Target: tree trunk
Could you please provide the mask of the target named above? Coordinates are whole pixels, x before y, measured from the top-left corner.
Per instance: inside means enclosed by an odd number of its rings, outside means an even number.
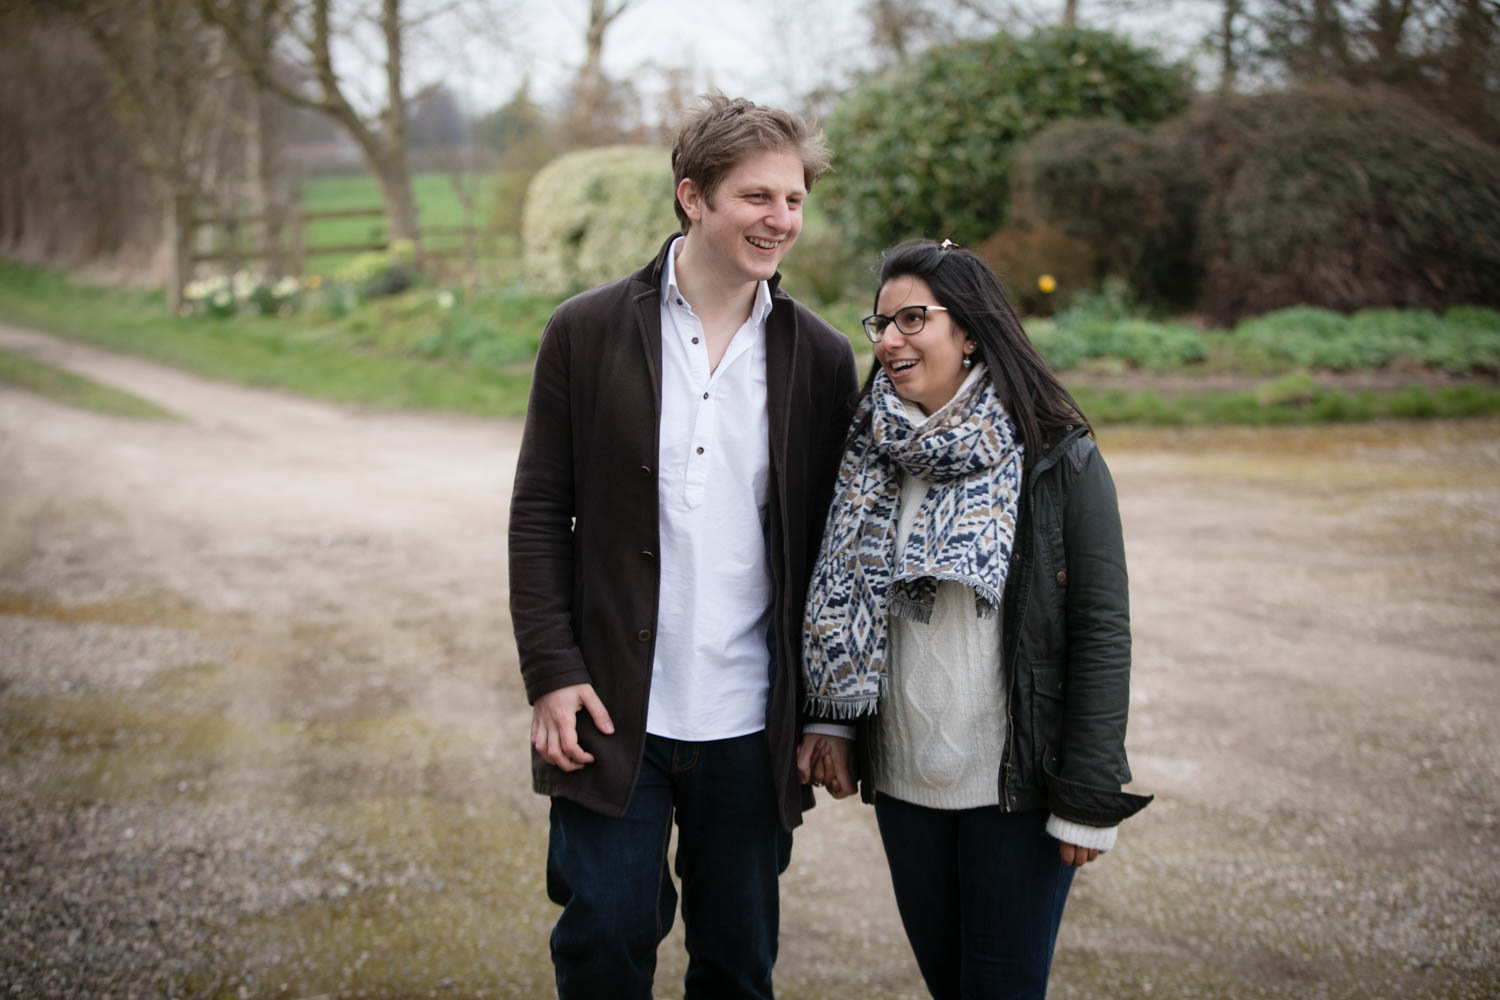
[[[170,270],[167,287],[168,307],[172,315],[178,315],[184,304],[184,289],[192,278],[193,270],[194,232],[192,222],[196,205],[194,197],[179,191],[167,191],[162,201],[164,208],[164,232],[169,242]]]
[[[401,240],[409,241],[415,246],[420,246],[420,235],[417,211],[406,156],[404,150],[391,158],[376,164],[378,185],[381,191],[391,243]]]
[[[276,279],[285,272],[285,262],[281,247],[283,224],[281,200],[277,193],[275,154],[269,118],[268,95],[251,78],[248,82],[245,139],[247,197],[250,216],[257,220],[250,228],[250,244],[263,250],[266,273]]]
[[[1234,92],[1237,81],[1238,62],[1235,37],[1235,23],[1241,8],[1241,0],[1223,0],[1219,38],[1221,73],[1219,84],[1219,93],[1226,96]]]
[[[383,115],[382,154],[375,165],[385,204],[391,240],[410,240],[415,246],[421,243],[409,165],[407,146],[409,128],[407,106],[403,90],[403,27],[400,15],[400,0],[382,0],[381,20],[386,46],[387,107]]]
[[[1066,29],[1072,29],[1077,27],[1077,6],[1078,0],[1065,0],[1065,4],[1061,22],[1061,26]]]

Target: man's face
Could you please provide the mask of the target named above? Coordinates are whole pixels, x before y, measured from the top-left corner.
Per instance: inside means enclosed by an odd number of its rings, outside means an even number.
[[[692,224],[688,234],[689,247],[721,283],[746,283],[769,279],[797,237],[802,225],[802,208],[806,195],[803,162],[796,150],[758,152],[742,160],[722,178],[709,205],[693,180],[685,178],[678,187],[678,196]]]

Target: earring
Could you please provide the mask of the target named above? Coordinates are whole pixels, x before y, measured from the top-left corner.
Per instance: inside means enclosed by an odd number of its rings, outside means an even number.
[[[967,370],[972,368],[973,360],[971,356],[965,355],[962,359],[961,364],[963,369]]]

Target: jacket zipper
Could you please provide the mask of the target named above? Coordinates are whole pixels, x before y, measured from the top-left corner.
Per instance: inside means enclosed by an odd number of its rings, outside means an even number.
[[[1020,631],[1024,624],[1025,605],[1029,598],[1030,563],[1034,557],[1033,546],[1028,545],[1028,555],[1022,568],[1021,583],[1023,588],[1020,599],[1017,603],[1018,620],[1015,624],[1017,640],[1012,649],[1012,658],[1009,668],[1011,690],[1007,697],[1007,744],[1002,785],[1002,812],[1012,812],[1013,800],[1010,794],[1011,779],[1014,765],[1014,706],[1016,687],[1016,668],[1014,655],[1019,649]],[[1034,491],[1028,491],[1028,529],[1035,524],[1035,504]]]

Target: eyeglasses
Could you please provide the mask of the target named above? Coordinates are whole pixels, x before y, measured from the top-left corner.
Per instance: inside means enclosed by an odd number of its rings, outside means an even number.
[[[900,333],[907,336],[915,335],[924,329],[928,311],[948,311],[945,306],[911,305],[901,308],[893,317],[877,313],[865,317],[861,322],[867,338],[873,343],[880,343],[888,325],[893,322]]]

